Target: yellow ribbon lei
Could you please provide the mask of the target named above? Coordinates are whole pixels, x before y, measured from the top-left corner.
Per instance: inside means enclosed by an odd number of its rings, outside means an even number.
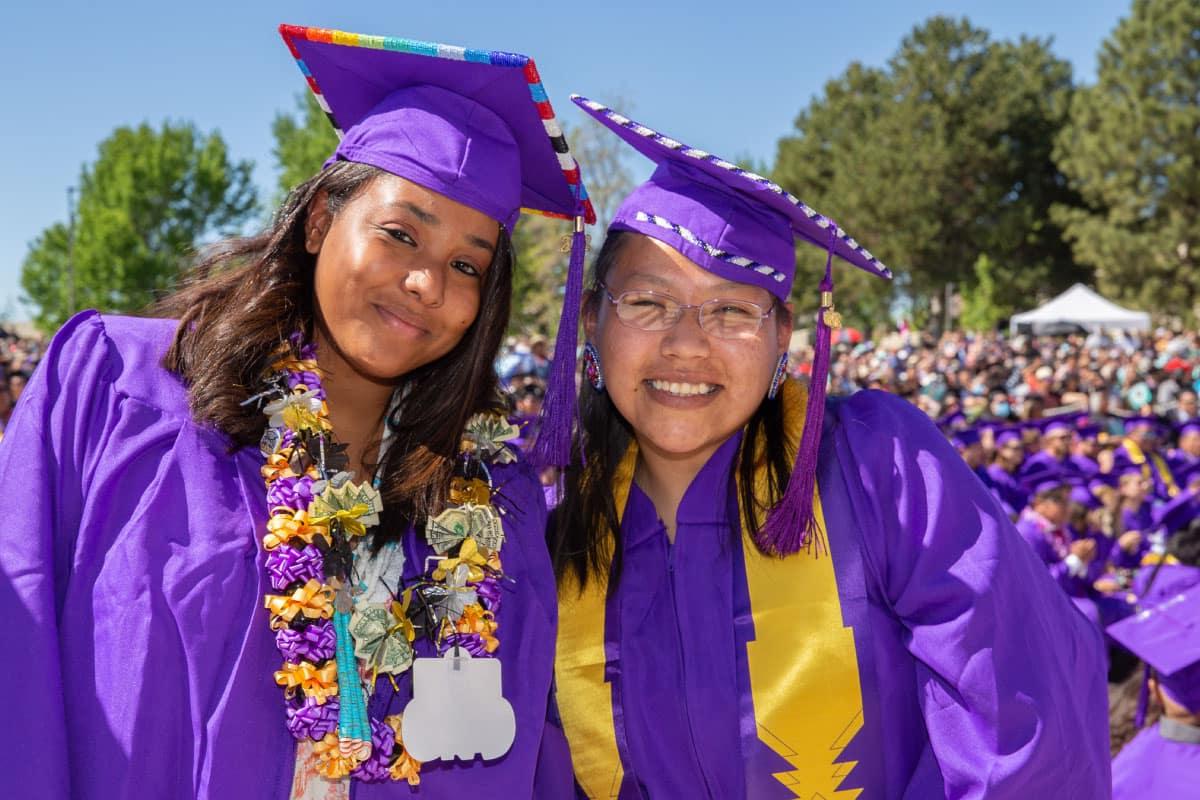
[[[265,605],[271,612],[271,626],[274,631],[284,627],[294,620],[297,615],[301,615],[311,620],[332,618],[334,593],[332,588],[324,585],[315,579],[310,579],[305,585],[298,588],[290,595],[265,595]]]
[[[276,683],[286,688],[289,698],[298,688],[307,697],[312,697],[318,705],[323,705],[330,697],[338,694],[336,661],[331,659],[321,667],[317,667],[307,661],[302,661],[298,664],[290,662],[285,662],[282,669],[273,673]]]

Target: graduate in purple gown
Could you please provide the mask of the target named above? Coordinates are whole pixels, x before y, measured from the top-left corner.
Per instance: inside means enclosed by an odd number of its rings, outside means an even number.
[[[1075,425],[1078,415],[1060,415],[1036,421],[1040,434],[1040,449],[1026,459],[1021,468],[1021,475],[1051,467],[1067,475],[1076,473],[1076,466],[1070,461],[1071,450],[1075,435]]]
[[[1093,478],[1101,472],[1100,466],[1096,459],[1099,449],[1099,438],[1101,431],[1100,425],[1092,423],[1078,425],[1074,432],[1074,441],[1068,461],[1076,471],[1086,478]]]
[[[295,189],[262,235],[223,243],[202,260],[192,281],[157,307],[162,318],[131,318],[83,312],[61,327],[22,398],[0,449],[0,468],[11,512],[0,541],[9,718],[1,738],[0,796],[16,798],[188,798],[290,800],[403,797],[532,796],[548,707],[556,617],[553,570],[544,543],[545,508],[536,477],[507,444],[517,432],[498,414],[494,357],[507,325],[513,260],[509,238],[522,206],[577,220],[590,214],[576,170],[550,113],[532,61],[514,54],[465,51],[405,41],[286,26],[280,31],[318,100],[343,135],[325,169]],[[499,660],[500,681],[474,705],[412,711],[414,659],[448,656],[474,676],[464,655]],[[473,759],[479,715],[506,716],[515,720],[515,737],[487,762]],[[417,760],[405,741],[416,732],[418,742],[445,735],[467,760]]]
[[[986,467],[992,491],[1010,518],[1015,519],[1028,502],[1027,494],[1016,475],[1019,471],[1025,456],[1021,428],[1016,426],[1004,428],[996,432],[994,440],[995,446],[995,454],[992,463]]]
[[[1157,545],[1163,544],[1154,517],[1154,506],[1150,499],[1153,489],[1152,482],[1145,476],[1141,467],[1127,463],[1114,469],[1120,501],[1120,534],[1111,555],[1112,564],[1119,568],[1134,568],[1140,565],[1143,559]]]
[[[1047,568],[1051,577],[1090,620],[1099,626],[1100,620],[1099,610],[1090,596],[1092,583],[1100,575],[1093,575],[1092,568],[1100,554],[1096,540],[1086,536],[1074,536],[1068,526],[1070,507],[1070,477],[1057,467],[1044,465],[1039,470],[1028,473],[1023,480],[1030,498],[1029,505],[1023,510],[1016,523],[1017,531]]]
[[[601,250],[584,313],[586,375],[575,456],[550,533],[559,576],[560,622],[556,670],[556,702],[582,796],[633,798],[1102,798],[1109,785],[1104,660],[1100,634],[1075,611],[988,492],[934,425],[917,408],[891,395],[868,391],[828,404],[824,396],[831,330],[834,325],[832,266],[835,256],[876,275],[886,271],[846,233],[769,181],[650,129],[588,99],[576,99],[584,110],[656,163],[654,175],[622,202]],[[786,377],[795,236],[826,249],[810,391]],[[548,415],[541,432],[556,431],[560,420]],[[546,455],[570,460],[567,454],[547,446]]]
[[[1188,473],[1200,467],[1200,419],[1191,419],[1175,425],[1176,441],[1176,447],[1170,451],[1167,461],[1172,472],[1177,478],[1184,472]]]
[[[1114,471],[1135,465],[1152,485],[1152,495],[1163,502],[1169,500],[1177,494],[1180,488],[1167,460],[1160,451],[1160,437],[1161,425],[1157,417],[1147,416],[1138,416],[1126,419],[1124,423],[1125,437],[1114,452]]]
[[[1192,574],[1160,576],[1138,613],[1108,628],[1109,634],[1143,660],[1149,667],[1143,694],[1161,708],[1162,714],[1157,723],[1144,729],[1120,751],[1112,763],[1114,800],[1176,800],[1196,796],[1200,781],[1200,625],[1196,624],[1200,616],[1200,572],[1188,567],[1162,569],[1190,570]]]

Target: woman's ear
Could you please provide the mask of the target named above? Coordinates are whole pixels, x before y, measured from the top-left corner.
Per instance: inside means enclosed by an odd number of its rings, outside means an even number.
[[[331,218],[328,207],[328,196],[326,191],[322,190],[317,192],[308,204],[305,226],[305,250],[312,255],[318,255],[324,239],[329,229]]]
[[[792,301],[785,303],[778,303],[776,315],[777,337],[777,356],[781,357],[789,351],[794,318]]]

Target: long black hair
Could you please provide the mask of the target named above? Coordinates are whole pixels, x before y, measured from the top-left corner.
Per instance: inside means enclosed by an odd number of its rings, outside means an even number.
[[[622,545],[619,522],[612,485],[618,468],[635,434],[605,391],[598,392],[584,380],[580,400],[580,425],[574,441],[572,464],[563,474],[563,500],[552,514],[548,530],[548,541],[558,583],[572,576],[582,590],[590,579],[619,581]],[[746,534],[755,542],[765,515],[783,496],[792,466],[786,446],[782,403],[779,397],[763,400],[748,422],[736,466],[739,485],[739,502]],[[609,233],[594,262],[586,311],[594,314],[601,297],[598,290],[619,259],[625,242],[636,233],[616,231]],[[755,482],[761,466],[767,468],[765,493],[756,492]]]

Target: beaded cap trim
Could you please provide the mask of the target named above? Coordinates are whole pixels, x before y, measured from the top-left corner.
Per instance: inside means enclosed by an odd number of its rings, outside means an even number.
[[[868,251],[841,228],[769,179],[747,170],[700,149],[690,147],[655,131],[622,115],[609,107],[578,95],[572,95],[573,100],[602,115],[615,124],[682,155],[723,169],[766,189],[790,202],[815,224],[826,230],[832,224],[837,237],[844,245],[864,258],[879,275],[889,279],[893,277],[892,272]]]
[[[635,217],[638,222],[649,222],[665,229],[671,230],[678,234],[686,241],[704,250],[709,256],[739,267],[746,268],[767,276],[778,282],[782,282],[787,279],[787,275],[770,266],[716,247],[695,235],[692,231],[663,217],[638,210]]]
[[[496,67],[521,69],[528,84],[531,97],[573,196],[583,200],[585,220],[590,224],[595,222],[595,212],[582,182],[578,164],[570,154],[567,141],[550,102],[533,59],[525,55],[502,51],[487,51],[403,38],[367,35],[320,28],[282,24],[279,30],[316,100],[340,138],[344,132],[334,117],[319,87],[294,44],[298,40],[400,52],[415,55],[486,64]],[[523,208],[523,212],[561,219],[572,219],[574,215],[566,215],[539,209]]]

